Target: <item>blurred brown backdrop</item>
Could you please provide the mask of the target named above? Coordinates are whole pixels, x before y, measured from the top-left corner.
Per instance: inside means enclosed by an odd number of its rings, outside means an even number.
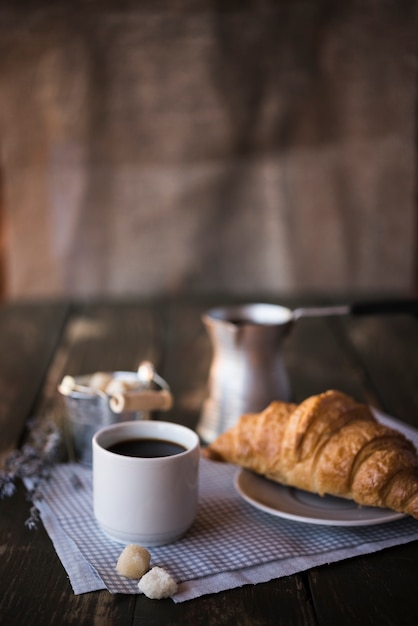
[[[0,169],[2,284],[5,297],[116,295],[224,291],[243,294],[255,291],[318,291],[353,290],[410,292],[415,287],[416,231],[417,2],[407,0],[222,2],[205,0],[137,2],[77,1],[25,1],[0,4]]]

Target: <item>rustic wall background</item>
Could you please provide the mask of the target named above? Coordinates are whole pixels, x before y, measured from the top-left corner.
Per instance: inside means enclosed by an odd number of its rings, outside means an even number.
[[[356,289],[406,291],[414,287],[417,70],[416,46],[417,2],[394,0],[219,2],[215,0],[141,2],[78,1],[26,2],[0,4],[0,165],[5,233],[5,288],[7,297],[34,297],[44,295],[152,294],[164,292],[251,291]]]

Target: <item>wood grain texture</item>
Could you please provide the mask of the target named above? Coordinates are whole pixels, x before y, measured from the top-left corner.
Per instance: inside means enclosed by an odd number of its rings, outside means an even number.
[[[412,607],[416,607],[416,596],[415,591],[418,580],[416,565],[418,554],[418,541],[399,547],[394,551],[387,550],[365,557],[360,557],[341,563],[333,564],[310,572],[310,582],[318,623],[331,624],[337,620],[341,626],[348,626],[354,623],[360,623],[366,626],[402,624],[404,626],[413,626],[416,621],[416,613]],[[402,576],[396,575],[402,569]]]
[[[116,599],[107,592],[97,592],[74,597],[65,571],[57,556],[49,538],[42,526],[36,530],[28,530],[25,526],[25,521],[29,515],[29,505],[22,487],[15,496],[0,502],[1,509],[0,530],[1,566],[0,589],[1,593],[0,608],[0,620],[2,624],[30,624],[34,626],[59,624],[87,626],[97,619],[97,623],[109,626],[120,620],[123,624],[132,621],[135,602],[135,598],[131,596],[122,596]]]
[[[10,307],[6,304],[0,307],[0,433],[0,466],[3,455],[18,445],[26,421],[30,416],[34,416],[35,404],[40,396],[45,376],[65,321],[68,309],[66,305],[52,304],[42,305],[37,304],[27,305],[23,304]]]
[[[418,377],[418,362],[417,357],[418,335],[417,320],[412,316],[400,316],[392,316],[366,317],[359,319],[347,319],[345,323],[348,340],[359,362],[363,363],[365,375],[369,378],[367,382],[374,389],[383,410],[416,427],[418,426],[418,413],[417,409],[418,399],[417,381]]]
[[[139,294],[216,292],[249,293],[253,290],[332,290],[345,288],[404,291],[414,288],[415,239],[416,81],[416,4],[413,0],[339,3],[322,0],[279,3],[193,2],[123,3],[101,2],[75,3],[61,0],[52,4],[26,0],[24,12],[10,2],[0,9],[0,69],[3,200],[8,220],[7,265],[7,296]]]

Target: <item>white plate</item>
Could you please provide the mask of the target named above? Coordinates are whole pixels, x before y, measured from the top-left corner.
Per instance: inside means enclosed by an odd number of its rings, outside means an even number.
[[[351,500],[329,496],[322,497],[318,495],[291,487],[281,485],[245,469],[241,469],[235,474],[234,485],[239,495],[246,501],[258,509],[276,516],[296,521],[314,524],[342,526],[357,526],[381,524],[402,518],[404,515],[391,510],[374,507],[361,507]]]

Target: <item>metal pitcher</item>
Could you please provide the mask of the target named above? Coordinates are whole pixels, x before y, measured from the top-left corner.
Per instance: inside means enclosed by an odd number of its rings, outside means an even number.
[[[278,399],[288,401],[290,397],[290,387],[281,349],[282,340],[287,331],[292,315],[288,309],[267,304],[248,304],[215,308],[206,312],[202,319],[211,339],[213,350],[213,357],[208,380],[209,394],[204,404],[202,414],[198,428],[198,433],[204,441],[210,442],[220,433],[232,426],[243,413],[258,412],[264,409],[271,400]]]
[[[273,400],[290,401],[291,390],[282,352],[282,341],[296,321],[303,317],[321,317],[328,316],[402,313],[418,315],[418,298],[400,300],[379,300],[321,307],[309,307],[292,310],[279,305],[258,303],[226,306],[211,309],[203,315],[202,319],[211,339],[213,350],[213,358],[209,372],[208,393],[197,429],[202,439],[209,443],[218,435],[234,425],[238,418],[245,413],[260,412]]]

